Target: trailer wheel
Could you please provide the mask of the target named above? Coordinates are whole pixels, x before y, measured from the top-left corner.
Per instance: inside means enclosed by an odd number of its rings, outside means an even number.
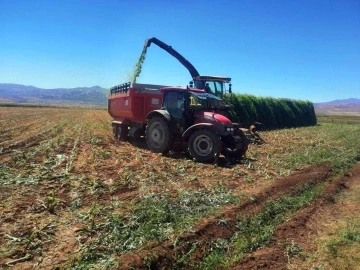
[[[194,158],[198,161],[204,162],[208,162],[212,161],[220,155],[221,149],[222,144],[220,136],[210,130],[206,129],[201,129],[193,132],[190,137],[188,145],[190,154]]]
[[[127,125],[119,124],[118,126],[117,124],[116,132],[116,136],[119,141],[125,141],[127,139],[129,130],[128,131],[128,127]]]
[[[146,141],[149,148],[152,152],[157,153],[166,153],[170,150],[173,140],[173,135],[170,131],[167,121],[162,117],[155,117],[151,118],[146,128]]]
[[[114,138],[117,138],[117,125],[115,124],[112,125],[113,133]]]

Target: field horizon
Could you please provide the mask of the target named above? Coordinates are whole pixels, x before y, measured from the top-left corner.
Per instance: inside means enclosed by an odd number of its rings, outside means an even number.
[[[84,87],[47,89],[18,84],[8,83],[0,83],[0,106],[7,104],[31,105],[38,106],[52,106],[91,107],[98,107],[103,108],[107,107],[107,98],[109,89],[98,86]],[[316,114],[332,114],[355,115],[360,115],[360,99],[348,97],[348,99],[336,100],[325,102],[314,102],[314,105]],[[263,98],[260,95],[259,98]]]

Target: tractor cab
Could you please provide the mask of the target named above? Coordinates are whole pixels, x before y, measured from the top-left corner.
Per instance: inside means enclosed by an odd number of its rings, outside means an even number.
[[[183,90],[171,89],[162,90],[164,91],[163,103],[162,104],[162,109],[165,109],[173,118],[178,119],[183,118],[183,116],[185,105],[185,91]]]
[[[227,107],[220,98],[210,93],[208,93],[203,90],[192,88],[163,88],[160,90],[164,93],[162,106],[162,110],[166,111],[169,115],[173,124],[177,126],[177,132],[184,132],[188,127],[201,122],[215,123],[219,120],[214,117],[215,113],[217,116],[220,111],[225,111]],[[229,123],[229,120],[224,121]]]
[[[224,94],[228,91],[228,93],[232,93],[231,84],[231,78],[226,77],[214,76],[198,76],[193,78],[193,82],[192,80],[190,83],[191,88],[193,86],[198,89],[202,89],[207,93],[212,94],[222,99]],[[229,88],[227,89],[225,84],[229,84]]]
[[[162,108],[168,111],[170,115],[176,118],[180,118],[185,113],[189,111],[200,111],[198,110],[206,111],[210,111],[222,109],[227,108],[227,105],[224,105],[222,99],[216,96],[211,93],[208,93],[203,90],[192,88],[184,89],[186,88],[162,88],[161,90],[164,94],[163,99]]]

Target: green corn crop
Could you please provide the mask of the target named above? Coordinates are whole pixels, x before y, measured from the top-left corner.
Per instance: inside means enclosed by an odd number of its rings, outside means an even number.
[[[246,94],[234,94],[230,95],[225,95],[224,99],[225,103],[231,105],[231,108],[229,112],[232,121],[240,123],[244,127],[248,127],[257,121],[263,123],[263,128],[268,130],[273,129],[298,127],[316,125],[317,122],[313,104],[308,101],[281,99],[277,99],[269,97],[258,97]]]

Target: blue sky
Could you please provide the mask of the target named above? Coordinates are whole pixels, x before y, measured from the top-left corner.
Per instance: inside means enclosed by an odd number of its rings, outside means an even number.
[[[126,1],[63,0],[33,1],[0,0],[0,83],[15,83],[47,88],[90,86],[98,85],[106,88],[125,82],[128,78],[147,38],[156,37],[172,46],[194,65],[201,75],[231,76],[234,92],[265,96],[292,98],[317,102],[354,97],[360,99],[360,0],[323,1],[315,0],[260,1],[254,0],[235,1],[194,0],[170,1],[138,0]],[[148,51],[141,75],[137,82],[170,85],[186,85],[190,79],[189,73],[178,61],[153,44]]]

